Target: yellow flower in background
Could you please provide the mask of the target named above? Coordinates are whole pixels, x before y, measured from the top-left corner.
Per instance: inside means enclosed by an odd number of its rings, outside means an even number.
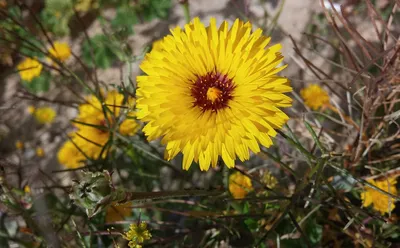
[[[29,114],[33,114],[35,111],[36,110],[34,106],[31,105],[30,107],[29,105],[27,109]]]
[[[132,203],[130,202],[126,202],[128,203],[120,204],[115,204],[111,206],[108,207],[106,211],[106,223],[113,223],[115,222],[124,220],[125,218],[131,216],[132,212]]]
[[[251,24],[236,20],[230,29],[225,21],[218,29],[215,18],[211,19],[209,27],[205,27],[197,17],[182,30],[178,27],[171,31],[172,35],[166,36],[159,45],[160,49],[153,49],[145,58],[140,67],[147,75],[137,77],[138,84],[137,97],[138,119],[147,123],[143,130],[150,141],[162,136],[162,143],[166,145],[165,159],[172,160],[180,151],[183,155],[183,169],[188,170],[193,161],[199,164],[201,170],[208,170],[211,164],[215,168],[220,155],[229,168],[233,168],[236,157],[243,161],[249,159],[249,150],[256,153],[260,151],[259,144],[268,147],[272,144],[272,139],[276,134],[275,129],[280,129],[289,117],[278,108],[291,106],[291,98],[283,94],[292,91],[287,78],[277,76],[277,73],[287,66],[278,66],[283,60],[280,44],[266,48],[271,38],[263,36],[260,28],[253,32]]]
[[[71,55],[71,51],[69,46],[67,43],[55,42],[54,41],[53,45],[54,46],[49,49],[49,52],[52,56],[53,57],[61,61],[62,62],[66,61]],[[53,59],[51,58],[50,58],[51,60]]]
[[[365,186],[365,191],[361,193],[361,196],[363,207],[367,207],[373,204],[373,209],[380,212],[383,215],[392,211],[395,207],[395,202],[396,200],[372,188]],[[398,195],[396,186],[397,180],[394,176],[385,180],[376,181],[374,180],[368,180],[369,183],[384,191],[385,191],[393,195]]]
[[[78,129],[70,135],[76,145],[76,146],[69,144],[62,152],[62,148],[59,152],[59,162],[67,167],[83,165],[79,161],[70,162],[64,159],[64,153],[73,153],[80,154],[80,161],[87,159],[85,158],[98,159],[101,155],[104,159],[108,150],[103,150],[110,137],[110,130],[115,128],[113,126],[120,122],[119,130],[122,135],[134,135],[138,130],[140,126],[138,122],[134,119],[130,119],[136,115],[132,112],[122,111],[125,107],[121,108],[135,101],[132,98],[124,99],[124,96],[116,91],[111,91],[107,93],[102,93],[104,98],[104,103],[109,110],[105,111],[107,118],[103,111],[103,106],[100,100],[96,97],[92,95],[87,98],[87,103],[81,104],[78,109],[79,113],[73,125]],[[121,123],[119,118],[125,118]]]
[[[54,109],[50,107],[40,107],[42,108],[37,108],[34,112],[34,116],[37,121],[42,124],[51,123],[53,122],[55,117],[56,117],[56,113]]]
[[[18,140],[15,142],[15,145],[16,149],[20,150],[24,149],[24,143],[22,141]]]
[[[37,149],[36,147],[36,152],[35,150],[36,156],[40,157],[44,157],[45,154],[43,148],[42,147],[38,147]]]
[[[317,110],[322,107],[326,106],[330,104],[329,101],[330,99],[328,93],[322,88],[319,85],[315,84],[310,84],[310,85],[300,91],[300,93],[304,101],[307,106],[314,110]]]
[[[57,154],[57,158],[60,164],[64,165],[65,167],[69,169],[73,169],[78,168],[84,166],[84,162],[86,159],[85,155],[77,148],[71,140],[69,140],[64,143],[60,149]],[[72,140],[74,140],[73,137]]]
[[[232,195],[235,199],[243,199],[247,194],[253,190],[251,179],[247,176],[239,172],[233,172],[229,177],[229,190]]]
[[[33,80],[35,78],[39,76],[40,76],[43,66],[38,60],[30,58],[26,58],[16,66],[19,72],[21,79],[29,82]]]
[[[31,188],[29,187],[31,186],[25,185],[23,189],[25,193],[29,193],[27,194],[31,193]]]
[[[146,222],[142,222],[139,224],[131,224],[128,232],[125,233],[124,238],[125,239],[129,241],[128,246],[131,248],[139,248],[143,247],[141,245],[144,241],[149,240],[150,240],[152,236],[148,229],[147,228],[147,224]]]

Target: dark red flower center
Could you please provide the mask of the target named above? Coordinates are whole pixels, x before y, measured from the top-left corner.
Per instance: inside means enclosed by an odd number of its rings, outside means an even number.
[[[235,86],[231,79],[224,75],[218,72],[210,72],[203,76],[198,76],[191,89],[191,94],[194,99],[193,105],[199,107],[203,111],[210,110],[215,112],[221,109],[228,107],[229,101],[233,99],[233,93]]]

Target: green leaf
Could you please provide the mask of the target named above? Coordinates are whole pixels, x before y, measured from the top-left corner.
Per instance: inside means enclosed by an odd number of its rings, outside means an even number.
[[[117,9],[116,13],[116,17],[111,21],[111,27],[115,30],[120,30],[124,32],[125,34],[130,35],[134,33],[133,26],[138,23],[138,19],[136,15],[135,9],[134,9],[130,7],[121,6]]]
[[[38,77],[34,78],[33,80],[29,82],[25,81],[22,81],[22,83],[29,91],[33,93],[46,92],[49,90],[50,85],[50,81],[51,77],[49,73],[45,72],[41,72],[43,73]]]
[[[94,60],[94,64],[98,67],[104,69],[109,67],[116,61],[117,57],[108,44],[110,42],[105,35],[97,35],[92,37],[90,42],[87,40],[85,40],[82,46],[82,53],[84,62],[90,67],[94,67],[91,53],[91,49],[93,52]]]
[[[139,12],[142,14],[145,21],[151,21],[152,19],[159,18],[163,19],[167,18],[169,13],[169,9],[171,8],[171,0],[142,0],[139,8]]]
[[[310,219],[312,220],[308,221],[305,227],[304,233],[307,235],[309,239],[312,244],[317,246],[317,244],[319,244],[322,238],[323,229],[322,226],[317,223],[315,219]]]

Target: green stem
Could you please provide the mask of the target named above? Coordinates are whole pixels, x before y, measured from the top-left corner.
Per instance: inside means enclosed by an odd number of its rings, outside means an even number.
[[[181,4],[182,6],[183,7],[185,20],[187,24],[190,23],[191,19],[190,14],[189,2],[188,0]]]

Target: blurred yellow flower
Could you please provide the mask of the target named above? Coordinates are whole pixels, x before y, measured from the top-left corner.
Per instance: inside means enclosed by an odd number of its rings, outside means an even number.
[[[30,107],[29,105],[27,109],[29,114],[33,114],[35,111],[36,110],[34,106],[31,105]]]
[[[247,194],[253,190],[251,179],[247,176],[239,172],[233,172],[229,177],[229,190],[232,195],[235,199],[240,199],[244,198]]]
[[[37,121],[42,124],[51,123],[53,122],[55,117],[56,117],[56,113],[54,109],[50,107],[40,107],[42,108],[37,108],[34,113],[34,116]]]
[[[108,207],[106,211],[106,223],[112,223],[123,220],[127,217],[131,216],[132,212],[132,203],[130,202],[126,202],[128,203],[120,204],[115,204],[111,206]]]
[[[27,185],[25,185],[23,191],[24,189],[24,192],[29,194],[30,192],[31,194],[31,188]]]
[[[78,129],[70,135],[81,151],[79,151],[77,147],[69,145],[62,153],[68,152],[72,152],[71,150],[75,150],[74,153],[80,154],[92,159],[98,159],[101,154],[103,158],[107,155],[107,150],[102,151],[110,137],[110,132],[118,122],[120,118],[127,118],[121,122],[118,129],[122,135],[134,135],[138,130],[140,126],[138,122],[134,119],[129,119],[135,116],[133,112],[123,113],[122,106],[127,105],[124,101],[124,96],[116,91],[111,91],[107,93],[103,93],[105,107],[106,105],[109,110],[103,112],[103,106],[99,99],[92,95],[87,98],[87,103],[82,104],[78,107],[79,113],[73,125]],[[76,162],[72,164],[64,160],[66,167],[76,166]],[[128,103],[133,101],[133,99],[125,99]],[[60,159],[59,160],[60,164],[64,164]],[[60,154],[59,158],[64,158]],[[61,153],[60,149],[59,154]]]
[[[307,106],[314,110],[317,110],[322,107],[329,105],[329,101],[330,99],[328,93],[318,85],[316,84],[310,84],[310,85],[300,91],[300,93],[304,101]]]
[[[30,58],[25,58],[23,61],[18,64],[17,68],[19,72],[21,79],[29,82],[33,80],[35,78],[39,76],[40,76],[43,66],[38,60]]]
[[[24,143],[22,141],[18,140],[15,142],[15,145],[16,149],[21,150],[24,148]]]
[[[60,149],[57,154],[57,156],[59,163],[63,165],[67,168],[69,169],[73,169],[78,168],[84,166],[84,162],[86,159],[85,155],[74,145],[73,141],[69,140],[64,143]],[[71,139],[74,140],[74,138]]]
[[[146,222],[142,222],[139,224],[131,224],[128,232],[125,233],[124,238],[125,239],[129,241],[128,246],[131,248],[140,248],[142,247],[142,243],[147,240],[150,240],[152,236],[148,229],[147,228],[147,224]]]
[[[44,151],[42,147],[37,147],[35,153],[36,151],[36,156],[41,157],[43,157],[45,155]]]
[[[261,29],[252,32],[252,25],[249,21],[245,23],[237,19],[230,28],[226,20],[218,28],[215,18],[211,18],[209,26],[205,26],[198,17],[186,25],[184,31],[180,27],[170,30],[172,34],[164,37],[162,41],[155,43],[152,51],[147,54],[140,67],[145,74],[137,77],[138,86],[137,95],[138,119],[147,123],[143,130],[149,141],[162,137],[162,143],[166,145],[165,158],[170,161],[179,153],[183,154],[182,168],[187,171],[193,162],[198,163],[201,170],[208,170],[211,166],[216,167],[220,156],[228,168],[232,168],[237,157],[242,161],[250,159],[250,150],[258,154],[261,145],[268,147],[272,145],[272,139],[277,133],[274,129],[280,129],[289,118],[280,108],[291,106],[292,99],[284,94],[293,91],[287,79],[276,74],[287,66],[280,66],[283,60],[280,44],[266,47],[271,39],[263,35]]]
[[[364,186],[365,191],[361,193],[362,204],[365,208],[373,204],[373,209],[380,212],[383,215],[392,211],[395,207],[395,202],[396,200],[368,186]],[[396,186],[397,180],[394,176],[385,180],[376,181],[374,180],[368,180],[369,183],[384,191],[389,193],[393,195],[398,195]]]
[[[49,52],[52,56],[53,57],[61,61],[62,62],[66,61],[71,55],[71,51],[69,46],[67,43],[55,42],[54,41],[53,45],[54,46],[49,49]],[[51,58],[50,58],[51,60],[53,59]]]

